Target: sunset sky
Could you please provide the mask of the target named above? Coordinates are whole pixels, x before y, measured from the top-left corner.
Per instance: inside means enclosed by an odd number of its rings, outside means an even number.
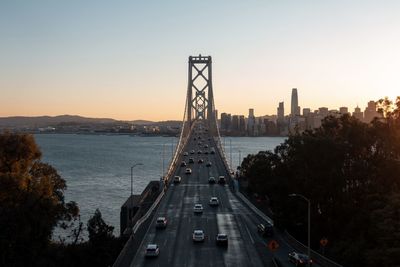
[[[26,116],[72,114],[93,117],[106,117],[125,120],[142,119],[157,120],[182,119],[187,86],[187,61],[189,55],[211,55],[213,59],[213,82],[216,108],[221,112],[236,114],[248,114],[248,108],[254,108],[256,115],[275,114],[278,102],[285,101],[285,113],[289,113],[291,88],[298,88],[300,106],[315,109],[324,105],[332,109],[347,105],[352,111],[357,104],[364,109],[367,101],[387,96],[393,98],[400,93],[400,1],[340,1],[281,1],[222,1],[212,0],[190,1],[106,1],[2,0],[0,4],[0,116],[28,115]]]

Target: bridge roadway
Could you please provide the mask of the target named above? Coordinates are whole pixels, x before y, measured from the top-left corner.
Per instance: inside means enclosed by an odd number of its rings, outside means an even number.
[[[188,162],[190,157],[194,158],[194,163],[186,165],[192,169],[192,175],[185,175],[185,167],[178,167],[175,171],[175,175],[181,176],[182,180],[180,184],[170,186],[159,206],[143,240],[130,266],[255,266],[272,266],[272,253],[267,248],[268,239],[260,236],[257,232],[257,224],[264,223],[262,219],[248,208],[245,204],[233,194],[227,185],[213,184],[208,183],[209,176],[213,176],[217,179],[219,175],[228,176],[222,160],[217,153],[205,155],[204,152],[214,146],[212,139],[208,140],[209,136],[202,134],[202,145],[198,146],[198,140],[194,141],[198,134],[194,133],[191,137],[184,151],[190,152],[188,156],[181,155],[181,160]],[[287,253],[293,250],[276,232],[273,238],[278,241],[280,248],[273,254],[279,259],[283,266],[295,266],[287,261]],[[157,258],[145,258],[146,245],[151,243],[159,245],[160,253]],[[227,248],[217,247],[215,243],[215,237],[218,233],[224,233],[228,235],[229,244]],[[192,232],[196,229],[202,229],[207,237],[204,243],[193,243],[192,238]],[[168,220],[167,229],[155,229],[156,218],[164,215]],[[204,212],[200,215],[194,214],[193,209],[195,203],[203,204]],[[214,196],[218,197],[220,203],[218,207],[212,207],[208,205],[209,199]],[[205,166],[208,161],[212,163],[211,167]],[[199,158],[203,159],[205,163],[198,163]],[[203,148],[206,143],[210,147],[207,149]],[[202,154],[197,154],[198,150],[204,151]],[[195,154],[190,154],[191,150],[195,150]]]

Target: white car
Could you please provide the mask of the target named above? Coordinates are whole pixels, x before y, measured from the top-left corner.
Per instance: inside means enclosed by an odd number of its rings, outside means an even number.
[[[189,168],[187,168],[185,172],[187,174],[191,174],[192,172],[193,171]]]
[[[148,244],[146,249],[145,256],[148,257],[157,257],[159,254],[159,248],[157,244]]]
[[[202,230],[194,230],[193,234],[192,235],[192,240],[195,242],[203,242],[205,238],[204,231]]]
[[[203,205],[201,204],[195,204],[194,209],[194,213],[202,213],[203,211]]]
[[[211,197],[211,199],[209,201],[209,205],[212,206],[217,206],[219,205],[219,201],[217,197]]]

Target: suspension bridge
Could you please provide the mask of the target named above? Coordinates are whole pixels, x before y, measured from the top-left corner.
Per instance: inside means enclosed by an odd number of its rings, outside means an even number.
[[[259,225],[273,225],[273,221],[257,209],[237,190],[235,180],[221,144],[214,101],[212,79],[212,56],[189,56],[188,73],[188,86],[186,94],[185,108],[180,137],[171,163],[164,179],[164,188],[150,209],[132,228],[132,234],[114,265],[115,267],[124,266],[285,266],[294,266],[288,259],[288,253],[295,250],[292,243],[282,234],[275,229],[267,236],[260,234]],[[227,246],[217,246],[217,234],[224,234],[227,238]],[[204,235],[199,237],[201,242],[195,242],[194,230],[201,230]],[[147,258],[149,245],[157,257]],[[165,228],[158,229],[160,219],[165,218]],[[195,210],[195,204],[202,204],[202,210]],[[213,197],[217,198],[218,205],[209,201]]]

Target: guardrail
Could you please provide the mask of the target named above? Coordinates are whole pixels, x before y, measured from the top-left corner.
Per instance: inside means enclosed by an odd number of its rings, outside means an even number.
[[[310,250],[312,259],[321,265],[325,267],[343,267],[343,266],[329,259],[313,250]],[[299,241],[296,239],[285,230],[284,232],[284,236],[288,242],[292,244],[296,249],[304,253],[307,251],[307,246],[303,244]]]
[[[165,193],[164,187],[160,194],[148,210],[135,224],[132,228],[132,233],[120,253],[113,265],[113,267],[117,267],[120,266],[124,258],[127,254],[127,251],[133,241],[134,236],[142,224],[147,220],[159,203],[163,197]],[[193,127],[192,127],[187,135],[183,132],[181,134],[173,159],[172,159],[165,177],[165,182],[168,183],[178,164],[179,157],[187,143],[190,137],[190,133]]]
[[[160,194],[149,209],[135,224],[132,229],[132,233],[127,241],[124,246],[113,265],[113,267],[117,267],[122,265],[121,264],[124,258],[127,253],[128,249],[131,245],[131,242],[133,242],[133,238],[135,234],[139,228],[148,218],[159,203],[164,195],[164,190],[162,190]]]
[[[264,220],[266,221],[273,226],[274,225],[274,221],[269,217],[266,215],[261,211],[245,197],[242,193],[238,192],[237,191],[236,195],[245,202],[248,207],[255,213]]]

